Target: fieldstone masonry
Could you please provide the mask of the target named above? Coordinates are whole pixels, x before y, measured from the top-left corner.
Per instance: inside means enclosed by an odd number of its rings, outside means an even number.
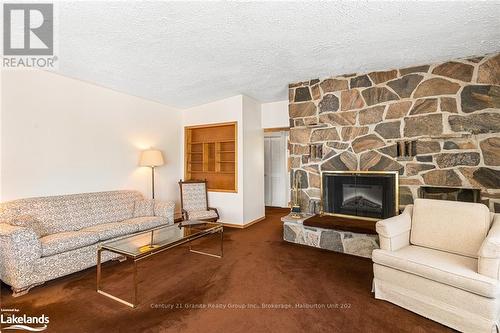
[[[282,218],[283,224],[283,240],[290,242],[338,252],[369,258],[371,258],[372,250],[380,248],[378,235],[354,233],[350,232],[304,226],[303,222],[307,217],[296,219],[286,216]]]
[[[290,141],[289,145],[291,174],[302,173],[300,199],[302,208],[307,211],[311,200],[320,201],[320,171],[339,170],[373,170],[400,171],[400,204],[412,204],[420,185],[481,188],[481,200],[493,211],[500,212],[500,53],[486,56],[455,60],[444,63],[362,74],[354,74],[289,84]],[[299,232],[289,225],[287,233],[295,239],[302,237],[304,243],[320,247],[348,247],[348,236],[332,232],[323,236],[312,230]],[[416,140],[416,156],[410,159],[399,159],[396,155],[396,143],[401,140]],[[312,160],[309,155],[308,144],[323,144],[323,158]]]

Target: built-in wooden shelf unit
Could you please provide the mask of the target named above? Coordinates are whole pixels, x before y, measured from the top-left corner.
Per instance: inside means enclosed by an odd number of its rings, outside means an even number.
[[[207,180],[208,184],[208,191],[219,192],[237,192],[237,122],[224,123],[185,127],[185,180]]]

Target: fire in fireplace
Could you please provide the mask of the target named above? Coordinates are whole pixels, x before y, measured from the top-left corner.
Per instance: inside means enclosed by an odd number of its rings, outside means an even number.
[[[378,185],[365,185],[343,184],[343,197],[342,208],[346,210],[352,210],[354,213],[358,210],[365,210],[377,212],[381,212],[382,208],[382,186]]]
[[[369,219],[381,219],[390,217],[397,214],[398,204],[397,192],[398,186],[398,176],[397,172],[324,172],[322,175],[322,214],[355,217]]]

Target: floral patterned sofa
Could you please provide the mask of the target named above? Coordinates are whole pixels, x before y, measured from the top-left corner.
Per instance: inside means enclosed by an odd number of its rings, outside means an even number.
[[[14,297],[27,293],[29,289],[46,281],[79,271],[94,266],[96,262],[96,250],[99,243],[152,228],[173,223],[174,217],[174,202],[156,201],[144,199],[141,192],[122,190],[113,191],[21,199],[0,204],[0,279],[12,287]],[[102,259],[108,260],[117,257],[110,253]]]

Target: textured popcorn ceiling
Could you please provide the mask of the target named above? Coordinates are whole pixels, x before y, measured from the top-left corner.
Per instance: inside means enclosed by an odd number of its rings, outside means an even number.
[[[356,72],[387,69],[434,62],[458,57],[483,54],[500,50],[500,2],[396,2],[230,3],[130,2],[64,2],[59,5],[60,14],[59,45],[60,73],[127,93],[158,101],[171,106],[183,108],[239,94],[245,94],[262,102],[268,102],[287,99],[287,84],[306,79]]]

